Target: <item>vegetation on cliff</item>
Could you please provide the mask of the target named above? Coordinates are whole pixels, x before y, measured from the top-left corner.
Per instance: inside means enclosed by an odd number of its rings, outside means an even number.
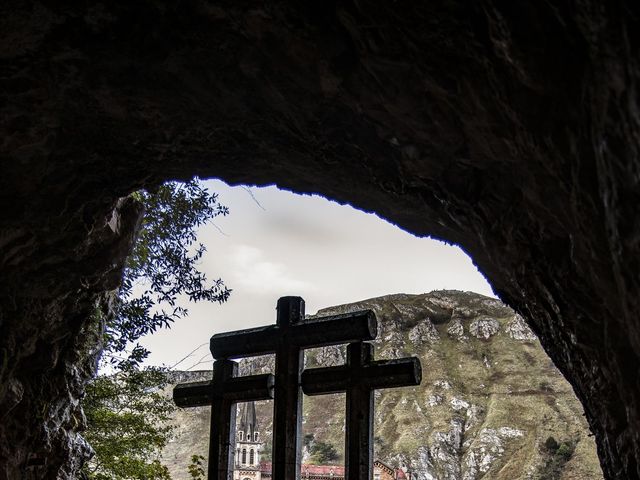
[[[536,338],[519,316],[499,301],[470,292],[438,291],[420,295],[392,295],[322,310],[318,315],[333,314],[369,308],[375,311],[380,325],[375,355],[379,359],[416,355],[422,360],[423,380],[421,386],[377,391],[375,395],[375,457],[389,464],[412,471],[416,480],[510,480],[517,478],[536,480],[595,480],[603,477],[595,449],[581,406],[568,383],[553,365]],[[344,424],[344,395],[304,397],[304,462],[339,463],[343,462]],[[192,452],[206,453],[208,433],[208,408],[179,410],[176,414],[177,435],[162,452],[175,480],[185,479],[186,465]],[[341,364],[345,359],[345,347],[336,346],[307,350],[305,356],[306,367]],[[272,402],[258,402],[257,409],[263,437],[267,442],[271,433]],[[274,368],[270,357],[257,357],[243,361],[241,371],[266,372]],[[312,442],[333,447],[338,458],[318,458],[312,448]],[[207,378],[208,372],[185,372],[180,380]],[[552,436],[557,446],[546,442]],[[269,456],[268,442],[263,450]]]

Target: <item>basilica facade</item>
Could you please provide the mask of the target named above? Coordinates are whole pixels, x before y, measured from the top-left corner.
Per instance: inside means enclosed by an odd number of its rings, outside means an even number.
[[[262,442],[257,424],[256,410],[254,402],[243,403],[240,419],[236,429],[236,446],[234,456],[234,463],[233,480],[272,480],[272,466],[270,462],[262,461],[261,456]],[[345,470],[344,466],[302,464],[300,480],[344,480]],[[376,460],[373,465],[373,480],[411,480],[411,474],[401,469],[393,468],[380,461]]]
[[[254,402],[248,402],[243,405],[239,424],[236,429],[236,445],[234,459],[234,469],[233,476],[234,480],[262,480],[261,455],[262,444],[257,426],[256,412]]]

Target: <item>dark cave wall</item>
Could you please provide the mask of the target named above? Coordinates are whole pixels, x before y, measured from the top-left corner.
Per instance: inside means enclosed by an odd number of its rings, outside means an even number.
[[[299,192],[313,192],[375,212],[417,235],[432,235],[460,245],[469,253],[502,298],[527,318],[551,357],[575,387],[596,437],[606,478],[640,478],[640,406],[638,294],[639,201],[638,14],[635,4],[584,2],[419,2],[404,4],[371,1],[347,3],[308,1],[295,6],[286,2],[151,2],[96,3],[20,2],[0,7],[0,129],[2,133],[0,191],[0,288],[0,478],[19,478],[27,469],[42,478],[72,478],[76,463],[88,450],[76,433],[84,422],[77,406],[83,383],[93,369],[101,318],[109,314],[112,295],[140,213],[135,202],[119,199],[138,188],[193,175],[221,177],[232,183],[271,184]]]
[[[114,309],[114,290],[119,283],[124,259],[131,246],[141,211],[140,205],[130,199],[116,201],[113,210],[103,219],[98,218],[90,230],[81,229],[82,223],[69,218],[59,230],[52,229],[38,234],[26,227],[27,221],[14,228],[3,224],[0,240],[2,244],[3,280],[0,310],[0,479],[25,480],[51,478],[77,478],[77,468],[92,451],[80,434],[85,421],[79,402],[82,397],[86,381],[94,374],[104,320]],[[21,279],[20,268],[26,260],[25,276]],[[73,234],[74,229],[80,229],[81,235]]]

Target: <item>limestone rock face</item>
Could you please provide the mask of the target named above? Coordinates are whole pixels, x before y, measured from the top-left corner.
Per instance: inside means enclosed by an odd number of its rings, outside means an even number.
[[[422,359],[423,381],[419,387],[380,390],[375,393],[374,446],[376,458],[396,467],[411,470],[416,480],[500,480],[529,479],[596,480],[603,477],[597,458],[595,446],[581,407],[568,383],[551,363],[534,336],[512,335],[517,317],[511,309],[492,299],[471,292],[438,291],[420,295],[393,295],[321,310],[318,315],[345,313],[369,307],[376,312],[381,333],[375,343],[375,359],[414,355]],[[187,465],[192,452],[206,455],[208,432],[208,408],[179,410],[175,421],[180,433],[164,451],[164,459],[169,463],[174,480],[188,480]],[[303,397],[303,433],[320,442],[331,443],[342,455],[344,443],[344,395]],[[344,345],[306,350],[305,361],[307,367],[336,365],[345,363]],[[258,402],[257,409],[268,456],[272,427],[272,402]],[[552,474],[551,463],[560,459],[544,445],[549,436],[572,447],[573,452]],[[270,356],[241,360],[241,371],[259,373],[274,372]],[[491,333],[458,338],[446,334],[454,322],[469,332],[478,324],[478,331]],[[447,320],[445,314],[453,309],[465,314]],[[192,380],[200,379],[203,373],[195,372]],[[429,317],[439,317],[440,321],[434,324]],[[427,333],[417,338],[418,331]]]
[[[477,338],[488,339],[499,331],[500,325],[495,319],[487,318],[480,318],[475,320],[470,324],[469,329],[470,333]]]
[[[640,320],[639,120],[637,87],[640,71],[637,1],[481,2],[311,2],[165,1],[61,2],[20,0],[0,6],[0,133],[0,411],[9,412],[0,419],[0,463],[3,476],[18,479],[29,466],[42,478],[70,475],[82,421],[69,420],[91,369],[81,366],[90,347],[80,333],[91,330],[95,309],[115,286],[135,226],[134,215],[113,216],[123,197],[143,186],[152,188],[165,179],[217,176],[231,183],[272,184],[303,193],[315,192],[378,214],[416,235],[431,235],[459,245],[469,253],[503,300],[520,313],[577,392],[594,433],[607,478],[640,478]],[[450,312],[432,323],[450,319]]]

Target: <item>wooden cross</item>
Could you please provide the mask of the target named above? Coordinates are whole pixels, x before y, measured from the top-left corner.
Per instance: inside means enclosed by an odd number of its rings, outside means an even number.
[[[421,365],[419,359],[415,357],[381,361],[373,361],[373,347],[370,343],[356,342],[347,346],[347,364],[339,366],[307,369],[301,375],[302,390],[306,395],[313,395],[346,392],[346,419],[345,480],[370,480],[372,476],[374,389],[419,385],[421,381]]]
[[[377,333],[377,324],[373,312],[369,311],[358,312],[304,321],[304,300],[299,297],[283,297],[278,300],[276,325],[214,335],[211,339],[210,349],[214,359],[222,359],[275,353],[275,383],[272,462],[273,466],[272,478],[279,480],[298,480],[300,473],[300,447],[301,399],[300,378],[303,366],[303,349],[350,342],[374,339]]]
[[[273,398],[274,375],[268,374],[237,377],[238,364],[232,360],[223,359],[214,362],[213,371],[213,379],[209,381],[180,384],[174,388],[173,397],[176,404],[181,407],[190,407],[211,405],[211,420],[208,471],[208,479],[230,480],[233,468],[233,449],[232,444],[235,432],[236,412],[236,403],[241,402],[269,399]]]

